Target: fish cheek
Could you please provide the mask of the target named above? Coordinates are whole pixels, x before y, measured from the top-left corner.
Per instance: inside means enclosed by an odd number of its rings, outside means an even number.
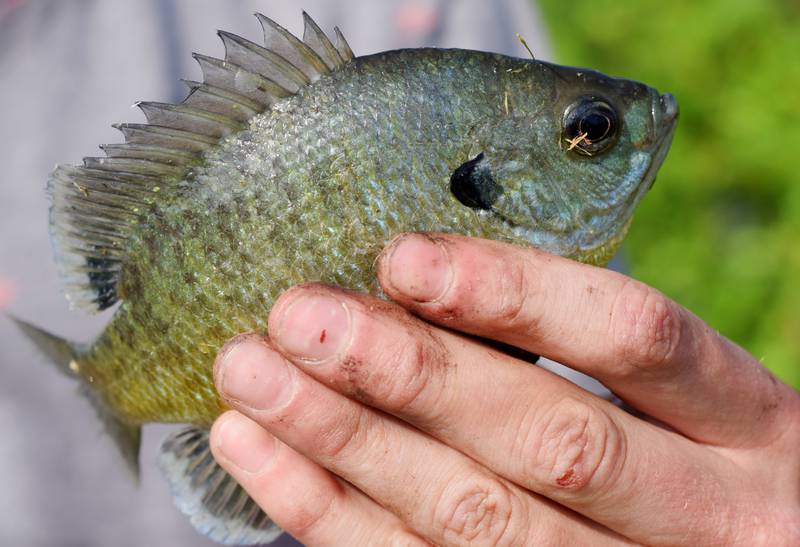
[[[657,135],[654,127],[649,105],[643,102],[630,105],[623,118],[623,131],[620,140],[620,144],[627,142],[634,148],[638,150],[647,149],[655,142]]]

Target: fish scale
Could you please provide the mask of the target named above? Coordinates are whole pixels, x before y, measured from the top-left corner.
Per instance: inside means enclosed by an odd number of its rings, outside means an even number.
[[[306,14],[303,41],[260,14],[266,47],[222,31],[225,60],[195,55],[204,73],[204,82],[187,82],[191,95],[179,105],[140,102],[148,124],[118,124],[126,143],[103,146],[106,158],[86,158],[82,166],[59,166],[51,177],[51,234],[69,299],[78,307],[94,312],[118,304],[109,325],[90,345],[70,343],[18,320],[20,326],[64,374],[76,379],[133,472],[137,474],[141,426],[152,421],[191,425],[163,443],[159,462],[180,507],[199,531],[224,544],[259,544],[272,540],[281,532],[212,458],[208,446],[208,428],[227,407],[214,388],[212,369],[215,356],[227,339],[245,331],[266,335],[269,308],[282,292],[295,284],[317,281],[382,296],[373,268],[378,254],[395,235],[410,231],[450,232],[531,246],[593,264],[605,264],[623,240],[636,205],[649,188],[669,146],[678,113],[675,100],[644,85],[584,70],[466,50],[406,49],[356,58],[337,28],[335,45]],[[599,134],[585,132],[583,116],[593,115],[589,129],[606,126]]]
[[[464,127],[442,121],[448,106],[430,100],[420,91],[440,70],[433,65],[433,73],[419,70],[410,81],[408,70],[398,71],[404,78],[386,82],[382,88],[351,78],[345,68],[336,79],[294,99],[295,104],[280,111],[270,111],[252,122],[248,138],[235,137],[209,158],[210,167],[197,173],[194,184],[206,189],[198,202],[182,199],[155,208],[153,225],[140,228],[147,238],[129,262],[157,266],[156,276],[142,268],[133,275],[137,278],[158,278],[161,282],[145,295],[122,289],[126,302],[106,331],[134,332],[123,339],[136,341],[117,348],[123,337],[102,335],[82,362],[101,384],[105,374],[116,379],[105,392],[110,405],[131,421],[192,423],[209,427],[224,406],[214,389],[210,374],[213,355],[226,339],[243,330],[262,331],[269,306],[279,293],[296,283],[311,280],[337,284],[358,290],[374,290],[372,266],[375,256],[394,234],[409,230],[466,231],[485,236],[478,218],[470,209],[445,210],[419,206],[418,195],[430,202],[444,199],[456,149],[463,148]],[[216,297],[210,288],[232,286],[255,279],[257,298]],[[140,369],[156,367],[161,383],[175,380],[177,387],[162,392],[140,381]],[[291,205],[277,182],[289,173],[302,182],[290,186],[306,189],[298,202]],[[371,200],[399,204],[389,219],[361,215]],[[352,129],[351,118],[375,120],[360,140],[348,136]],[[341,95],[352,97],[346,109],[352,117],[330,116],[329,109],[342,107],[329,97]],[[432,131],[416,122],[417,131],[398,134],[393,128],[406,126],[408,117],[428,121]],[[176,348],[168,341],[185,329],[195,346]],[[215,250],[230,249],[235,231],[245,247],[232,255],[219,255]],[[397,116],[374,114],[388,111],[389,102],[400,100],[413,107],[395,111]],[[443,144],[436,154],[422,153],[420,139]],[[416,161],[381,161],[388,149]],[[170,241],[179,241],[183,251],[179,260],[169,250]],[[181,292],[174,293],[169,289],[180,285],[188,273],[195,277]],[[146,305],[153,320],[143,321],[136,307]],[[242,181],[242,193],[228,190],[228,181]],[[179,322],[165,333],[160,326],[172,323],[180,309]],[[230,314],[251,320],[230,326]],[[283,157],[280,170],[266,158]],[[355,160],[334,162],[340,153]],[[437,193],[430,192],[431,181],[439,181]],[[266,204],[258,215],[251,203]],[[353,252],[354,241],[368,248]],[[224,256],[229,268],[225,273],[220,263]],[[318,226],[326,226],[328,234],[319,234]],[[228,158],[259,158],[233,162]],[[410,99],[400,93],[411,88]],[[193,394],[202,394],[201,405]],[[269,136],[258,141],[254,134]],[[299,127],[293,120],[305,120]]]

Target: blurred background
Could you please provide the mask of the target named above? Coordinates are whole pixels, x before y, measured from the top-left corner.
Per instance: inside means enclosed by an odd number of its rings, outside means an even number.
[[[555,57],[559,63],[590,66],[610,74],[634,78],[676,95],[681,107],[681,117],[672,148],[654,187],[639,208],[624,249],[629,272],[689,308],[723,334],[746,348],[783,380],[800,388],[800,103],[800,0],[691,0],[620,2],[613,0],[540,0],[539,4],[555,48]]]
[[[261,33],[252,13],[260,10],[296,33],[301,33],[300,8],[308,10],[326,31],[339,24],[358,55],[399,47],[436,46],[474,48],[526,56],[514,34],[525,35],[538,58],[592,67],[607,73],[640,80],[677,96],[683,113],[673,147],[655,186],[641,205],[623,253],[624,269],[643,281],[660,289],[758,357],[782,379],[800,388],[800,153],[800,4],[797,0],[617,1],[503,0],[326,0],[0,0],[0,307],[74,340],[89,340],[108,321],[108,315],[88,317],[69,311],[60,291],[48,240],[45,180],[56,163],[72,163],[99,152],[97,144],[121,141],[111,122],[144,120],[131,105],[137,100],[178,101],[185,94],[178,78],[199,79],[190,51],[222,56],[222,47],[213,32],[219,27],[258,41]],[[73,392],[75,386],[47,366],[4,317],[0,318],[0,546],[209,546],[174,508],[153,461],[165,427],[146,428],[141,487],[129,483],[112,445],[102,438],[94,412]]]

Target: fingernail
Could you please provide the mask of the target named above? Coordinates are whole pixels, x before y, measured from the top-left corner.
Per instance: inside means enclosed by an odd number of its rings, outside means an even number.
[[[266,410],[281,407],[287,403],[292,394],[293,380],[288,364],[283,357],[262,343],[244,341],[222,355],[218,373],[220,394],[225,398],[256,410]]]
[[[217,435],[217,446],[219,451],[231,464],[248,473],[256,473],[265,468],[267,464],[271,462],[276,452],[276,441],[271,435],[254,422],[240,415],[233,415],[226,418],[219,428]]]
[[[301,296],[287,307],[279,321],[274,340],[288,353],[301,359],[312,362],[320,362],[340,353],[349,340],[350,330],[350,314],[344,303],[330,296],[318,295]]]
[[[428,302],[437,300],[445,294],[452,281],[452,267],[448,256],[442,245],[422,235],[412,234],[405,237],[398,241],[387,257],[388,273],[388,282],[395,290],[419,302]]]

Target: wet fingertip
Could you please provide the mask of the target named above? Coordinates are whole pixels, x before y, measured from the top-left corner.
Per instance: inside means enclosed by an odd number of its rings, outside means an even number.
[[[351,313],[346,301],[340,294],[329,291],[325,293],[305,293],[294,299],[277,313],[274,320],[273,340],[283,353],[308,364],[324,362],[343,351],[349,343],[351,332]]]
[[[277,440],[259,425],[243,415],[234,411],[229,411],[219,417],[211,429],[211,445],[213,453],[225,463],[229,469],[251,474],[255,474],[264,470],[274,459],[277,448]]]
[[[453,278],[452,262],[443,238],[430,233],[409,233],[397,237],[391,242],[380,256],[378,269],[380,280],[387,293],[403,296],[417,302],[422,303],[438,301],[446,294],[452,284]]]
[[[271,411],[286,405],[292,399],[296,385],[292,367],[275,348],[273,343],[263,338],[239,343],[221,358],[214,378],[217,391],[224,400],[238,410],[242,410],[248,414],[261,411]]]
[[[213,449],[218,444],[216,441],[218,433],[225,423],[230,420],[242,416],[240,413],[234,410],[227,410],[217,417],[210,429],[210,443]]]
[[[296,285],[288,289],[278,296],[274,302],[269,314],[268,321],[268,330],[270,337],[277,332],[280,326],[281,320],[287,308],[293,305],[297,300],[305,295],[313,294],[318,295],[333,293],[341,293],[346,292],[342,289],[335,286],[317,282],[310,282]]]
[[[212,425],[209,434],[209,447],[216,460],[222,455],[221,449],[223,444],[222,439],[221,432],[225,430],[225,426],[229,421],[238,419],[243,417],[240,413],[234,410],[228,410],[216,418],[216,419]]]
[[[255,341],[261,343],[265,343],[266,337],[264,334],[253,331],[237,335],[227,341],[218,352],[213,365],[213,374],[218,387],[223,374],[225,364],[229,361],[231,356],[237,348],[239,348],[242,344]]]

